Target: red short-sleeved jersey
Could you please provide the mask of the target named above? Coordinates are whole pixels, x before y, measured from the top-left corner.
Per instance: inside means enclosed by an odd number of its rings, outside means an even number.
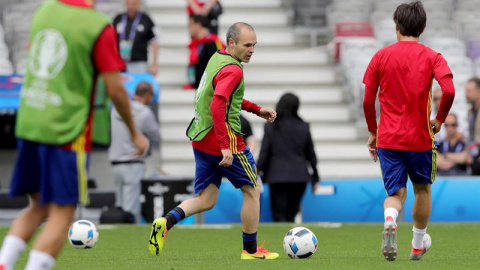
[[[433,148],[433,133],[430,125],[431,101],[431,93],[432,83],[434,78],[438,81],[445,76],[453,76],[451,71],[442,55],[415,41],[400,41],[378,51],[372,59],[365,73],[363,82],[366,86],[364,105],[373,106],[371,100],[375,100],[377,90],[380,86],[379,98],[380,104],[380,121],[377,132],[377,146],[381,148],[416,151],[425,151]],[[364,108],[370,132],[375,132],[376,128],[375,114],[367,113],[371,108]],[[446,95],[453,102],[454,91],[453,87],[448,89]],[[449,111],[452,102],[449,106],[445,106],[439,109]]]

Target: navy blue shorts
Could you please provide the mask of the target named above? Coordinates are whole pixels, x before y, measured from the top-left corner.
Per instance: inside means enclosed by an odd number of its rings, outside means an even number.
[[[44,204],[52,202],[60,205],[64,205],[81,203],[86,204],[88,200],[87,187],[87,165],[89,158],[89,154],[84,151],[74,151],[66,150],[58,146],[39,143],[19,139],[18,142],[16,163],[11,182],[10,189],[10,197],[25,195],[38,192],[40,195],[40,203]]]
[[[233,155],[233,162],[231,166],[225,168],[219,165],[224,156],[211,155],[194,148],[194,153],[196,165],[195,182],[195,193],[198,194],[211,184],[215,184],[219,188],[221,184],[222,176],[226,177],[231,182],[235,188],[240,188],[246,185],[257,187],[256,172],[256,165],[253,156],[248,148],[245,148],[244,150]]]
[[[392,195],[400,189],[406,187],[408,176],[413,183],[420,184],[431,184],[435,181],[435,177],[437,168],[436,161],[436,149],[424,151],[414,151],[398,150],[378,148],[378,156],[382,173],[383,180],[385,188],[389,196]]]

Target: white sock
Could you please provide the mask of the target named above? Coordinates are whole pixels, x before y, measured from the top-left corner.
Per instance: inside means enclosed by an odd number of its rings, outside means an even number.
[[[25,249],[27,244],[24,240],[16,236],[12,235],[7,235],[4,240],[2,247],[0,251],[0,264],[3,264],[5,270],[12,270],[16,262],[21,254]]]
[[[55,260],[50,254],[43,252],[35,250],[31,250],[29,256],[29,257],[25,270],[48,270],[52,268],[55,263]]]
[[[427,228],[423,229],[421,229],[415,228],[413,225],[413,230],[412,228],[413,234],[412,247],[416,249],[422,249],[423,247],[423,238],[426,233]]]
[[[396,225],[396,221],[399,213],[398,212],[395,208],[389,207],[391,208],[386,208],[384,212],[384,217],[386,222],[388,216],[392,217],[393,220]]]

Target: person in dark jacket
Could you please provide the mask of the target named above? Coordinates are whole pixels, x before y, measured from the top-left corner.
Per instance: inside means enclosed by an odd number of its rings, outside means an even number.
[[[265,125],[265,130],[258,162],[258,171],[264,182],[269,184],[270,188],[273,217],[276,222],[293,222],[295,217],[299,210],[301,199],[305,191],[308,182],[312,182],[315,187],[319,181],[319,176],[317,168],[317,158],[315,152],[309,125],[298,116],[298,110],[300,103],[299,98],[295,95],[291,93],[286,93],[280,99],[277,105],[277,119],[275,123]],[[311,169],[312,174],[309,171],[309,166]]]

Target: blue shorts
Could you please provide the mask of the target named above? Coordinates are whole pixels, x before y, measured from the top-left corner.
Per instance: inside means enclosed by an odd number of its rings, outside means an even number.
[[[17,158],[10,186],[10,197],[25,195],[38,192],[40,195],[40,203],[44,204],[52,202],[60,205],[64,205],[81,203],[86,204],[88,200],[87,187],[87,170],[89,155],[84,151],[74,151],[66,150],[58,146],[39,143],[18,139]]]
[[[435,176],[437,168],[436,161],[436,149],[424,151],[412,151],[378,148],[378,156],[382,173],[383,180],[385,188],[389,196],[392,195],[400,189],[406,187],[408,177],[410,177],[412,183],[421,184],[432,184],[435,180]]]
[[[233,155],[233,161],[231,166],[225,168],[219,165],[224,156],[211,155],[194,148],[194,153],[196,165],[195,182],[195,193],[198,194],[211,184],[215,184],[219,188],[221,184],[222,177],[225,176],[233,185],[237,189],[247,185],[255,187],[257,186],[256,172],[256,165],[253,156],[248,148],[245,148],[244,150]]]

